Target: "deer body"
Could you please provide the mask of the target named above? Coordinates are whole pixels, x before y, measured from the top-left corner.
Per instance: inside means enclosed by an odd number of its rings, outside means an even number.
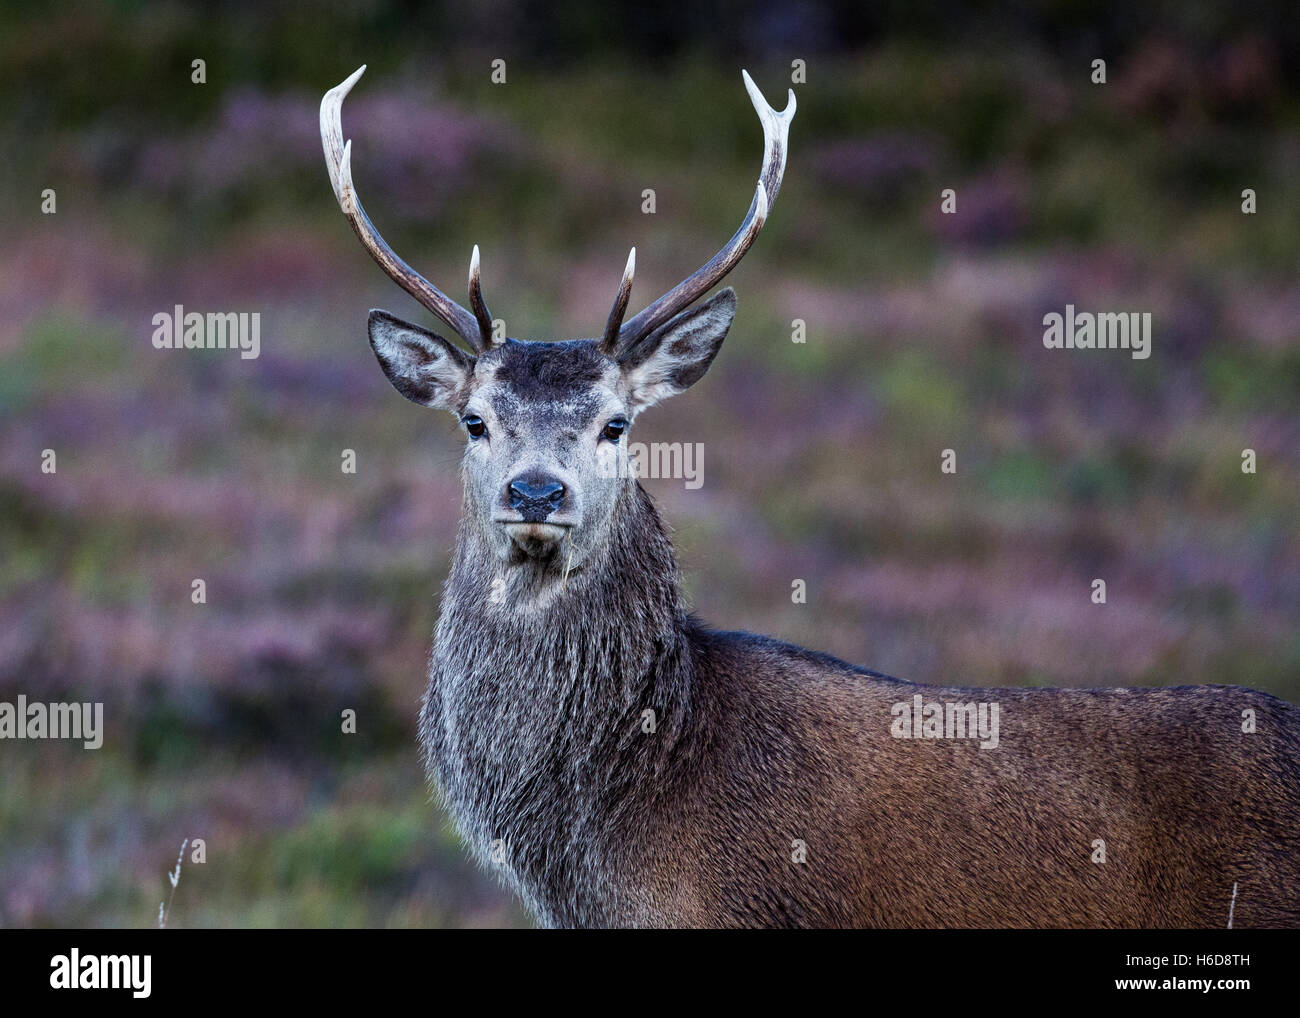
[[[648,496],[637,489],[606,563],[570,575],[567,588],[545,607],[522,612],[507,602],[483,608],[490,565],[473,535],[463,533],[438,625],[421,728],[429,769],[472,849],[511,884],[544,924],[566,926],[814,926],[1224,927],[1236,884],[1234,926],[1300,925],[1300,710],[1273,697],[1232,687],[1121,690],[949,689],[899,682],[778,641],[707,629],[680,604],[670,545]],[[996,752],[966,742],[901,740],[890,735],[891,706],[920,692],[929,700],[1000,702],[1003,722]],[[1240,733],[1241,710],[1257,711],[1257,734]],[[807,845],[806,863],[791,861],[796,838]],[[642,730],[645,709],[655,710],[656,732]],[[1097,838],[1107,845],[1106,863],[1093,862]],[[490,862],[493,842],[503,845],[504,859]]]
[[[462,522],[434,641],[420,731],[427,767],[472,851],[511,885],[543,924],[558,926],[1226,926],[1231,907],[1235,926],[1300,925],[1300,709],[1264,694],[1233,687],[1109,690],[977,689],[918,686],[765,637],[710,630],[684,608],[671,542],[647,493],[616,464],[636,414],[699,381],[720,349],[736,308],[729,288],[693,307],[752,245],[779,190],[793,102],[778,115],[745,79],[765,130],[764,166],[741,230],[701,270],[624,323],[635,261],[630,257],[602,338],[551,343],[496,340],[480,290],[478,251],[470,261],[471,314],[413,272],[380,238],[357,200],[338,112],[359,71],[322,101],[322,138],[336,196],[362,242],[388,273],[464,339],[473,353],[379,310],[369,316],[370,343],[393,386],[414,403],[453,411],[467,431]],[[1001,727],[992,739],[902,738],[898,727],[917,695],[921,701],[996,704]]]

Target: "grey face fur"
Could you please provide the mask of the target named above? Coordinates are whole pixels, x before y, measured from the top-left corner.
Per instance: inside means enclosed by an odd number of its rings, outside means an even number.
[[[728,288],[697,308],[682,313],[616,356],[606,354],[596,340],[524,343],[512,338],[473,357],[435,334],[377,310],[370,312],[368,337],[383,369],[396,389],[413,402],[452,411],[466,428],[467,443],[463,464],[466,523],[478,529],[507,575],[511,566],[525,565],[562,579],[606,542],[621,490],[636,483],[615,463],[626,447],[628,426],[642,410],[689,387],[703,376],[724,340],[735,311],[735,294]]]

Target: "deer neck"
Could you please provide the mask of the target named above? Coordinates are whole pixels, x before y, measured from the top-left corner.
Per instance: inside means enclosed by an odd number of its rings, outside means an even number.
[[[525,867],[528,848],[560,833],[566,841],[587,821],[604,823],[635,804],[632,785],[654,775],[661,781],[671,753],[678,749],[691,704],[692,674],[688,618],[683,606],[671,541],[648,495],[637,485],[627,488],[614,512],[609,541],[567,576],[518,573],[502,579],[502,567],[472,523],[463,521],[455,560],[447,585],[435,640],[422,731],[430,771],[476,850],[506,843],[514,863]],[[535,569],[531,562],[507,567],[508,571]]]

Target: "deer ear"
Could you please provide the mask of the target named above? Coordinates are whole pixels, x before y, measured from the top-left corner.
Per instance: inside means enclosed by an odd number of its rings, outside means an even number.
[[[727,334],[736,310],[736,294],[729,286],[699,307],[682,312],[624,352],[619,359],[628,396],[630,410],[634,414],[690,387],[705,374]]]
[[[417,404],[456,411],[460,395],[473,372],[472,358],[447,340],[423,328],[403,321],[384,311],[376,309],[370,312],[368,322],[369,341],[385,374],[399,393]]]

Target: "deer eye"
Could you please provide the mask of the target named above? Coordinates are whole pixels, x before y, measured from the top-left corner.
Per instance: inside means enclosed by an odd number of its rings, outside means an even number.
[[[606,424],[602,432],[602,437],[612,442],[617,442],[625,432],[628,426],[628,422],[623,419],[615,419]]]
[[[471,437],[475,439],[483,437],[486,433],[486,426],[481,417],[470,415],[463,418],[461,423],[465,426],[467,431]]]

